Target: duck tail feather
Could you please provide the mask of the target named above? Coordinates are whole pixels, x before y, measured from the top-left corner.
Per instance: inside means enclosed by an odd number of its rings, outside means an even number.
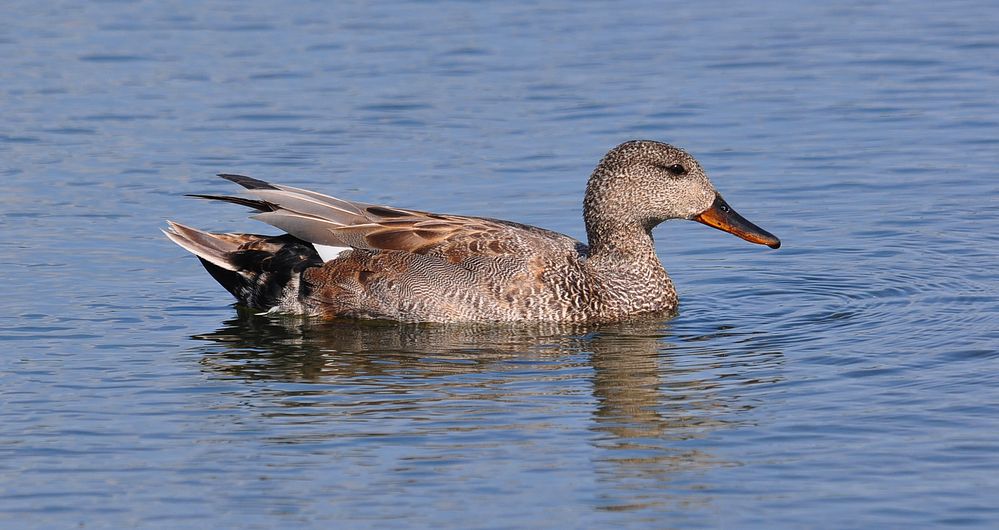
[[[218,267],[234,272],[238,270],[237,266],[227,256],[238,249],[239,245],[233,241],[174,222],[167,221],[169,228],[161,231],[173,242],[204,260],[208,261]]]
[[[278,206],[267,201],[250,199],[240,197],[200,194],[188,194],[186,196],[204,199],[227,202],[244,206],[249,207],[261,212],[277,211]]]
[[[217,176],[235,183],[247,189],[263,189],[278,190],[279,188],[264,181],[243,175],[220,173]]]
[[[242,304],[258,309],[269,310],[279,306],[284,310],[301,310],[299,301],[311,287],[300,278],[306,268],[322,266],[323,261],[313,245],[290,235],[268,236],[249,234],[213,234],[168,221],[169,229],[163,231],[170,240],[197,256],[211,276],[237,299]]]

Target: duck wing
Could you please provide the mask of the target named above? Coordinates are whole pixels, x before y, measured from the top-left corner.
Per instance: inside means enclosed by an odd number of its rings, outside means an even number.
[[[565,235],[531,226],[493,219],[431,213],[345,200],[308,190],[270,183],[240,175],[222,174],[218,176],[243,186],[254,199],[226,196],[194,195],[203,198],[226,201],[254,208],[260,211],[252,217],[281,229],[296,237],[317,245],[375,250],[393,250],[421,254],[435,254],[456,263],[474,255],[483,256],[522,255],[527,251],[562,249],[575,252],[582,244]]]

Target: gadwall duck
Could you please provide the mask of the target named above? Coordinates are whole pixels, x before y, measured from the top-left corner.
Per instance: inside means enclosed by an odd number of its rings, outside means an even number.
[[[740,216],[717,193],[698,162],[681,149],[656,141],[629,141],[609,150],[590,176],[582,205],[588,244],[552,231],[503,220],[432,213],[344,200],[307,190],[273,184],[245,176],[225,174],[219,176],[244,187],[252,198],[206,195],[193,196],[239,204],[257,210],[253,217],[287,232],[283,235],[213,234],[170,222],[167,238],[199,257],[208,272],[243,304],[257,309],[332,318],[378,319],[413,322],[518,321],[607,322],[638,316],[673,313],[678,302],[675,288],[657,256],[651,231],[668,218],[695,220],[755,243],[779,248],[779,239]]]

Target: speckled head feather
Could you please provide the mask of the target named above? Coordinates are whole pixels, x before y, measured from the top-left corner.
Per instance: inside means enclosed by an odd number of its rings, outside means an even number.
[[[675,289],[655,253],[651,230],[666,219],[693,219],[776,249],[779,240],[737,215],[717,194],[698,162],[681,149],[659,142],[639,140],[623,143],[606,154],[589,178],[583,208],[589,245],[561,234],[509,221],[432,213],[356,202],[236,175],[221,176],[243,186],[252,198],[197,195],[202,198],[238,203],[258,210],[254,217],[289,232],[286,236],[274,237],[239,234],[211,234],[173,223],[167,234],[170,239],[201,258],[206,267],[241,303],[264,310],[306,314],[332,318],[370,318],[412,322],[501,321],[619,321],[633,316],[672,313],[677,303]]]
[[[668,144],[653,141],[637,140],[623,143],[606,154],[590,177],[584,200],[584,214],[589,242],[592,249],[602,249],[606,245],[617,245],[638,241],[619,237],[618,231],[633,232],[637,230],[647,232],[667,219],[690,219],[709,208],[715,197],[715,191],[698,162],[684,151]]]

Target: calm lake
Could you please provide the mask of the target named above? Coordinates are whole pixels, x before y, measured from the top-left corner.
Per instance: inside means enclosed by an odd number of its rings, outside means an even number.
[[[0,528],[775,528],[995,527],[999,520],[999,7],[995,2],[773,2],[485,3],[464,2],[11,2],[0,27]],[[695,223],[672,221],[655,230],[657,248],[681,295],[680,313],[671,320],[596,326],[428,326],[312,321],[241,311],[193,257],[161,236],[166,218],[209,230],[276,233],[239,207],[189,199],[183,194],[236,192],[214,173],[233,172],[367,202],[515,220],[585,238],[579,207],[587,176],[608,148],[633,137],[671,142],[696,155],[731,206],[784,241],[776,252]]]

